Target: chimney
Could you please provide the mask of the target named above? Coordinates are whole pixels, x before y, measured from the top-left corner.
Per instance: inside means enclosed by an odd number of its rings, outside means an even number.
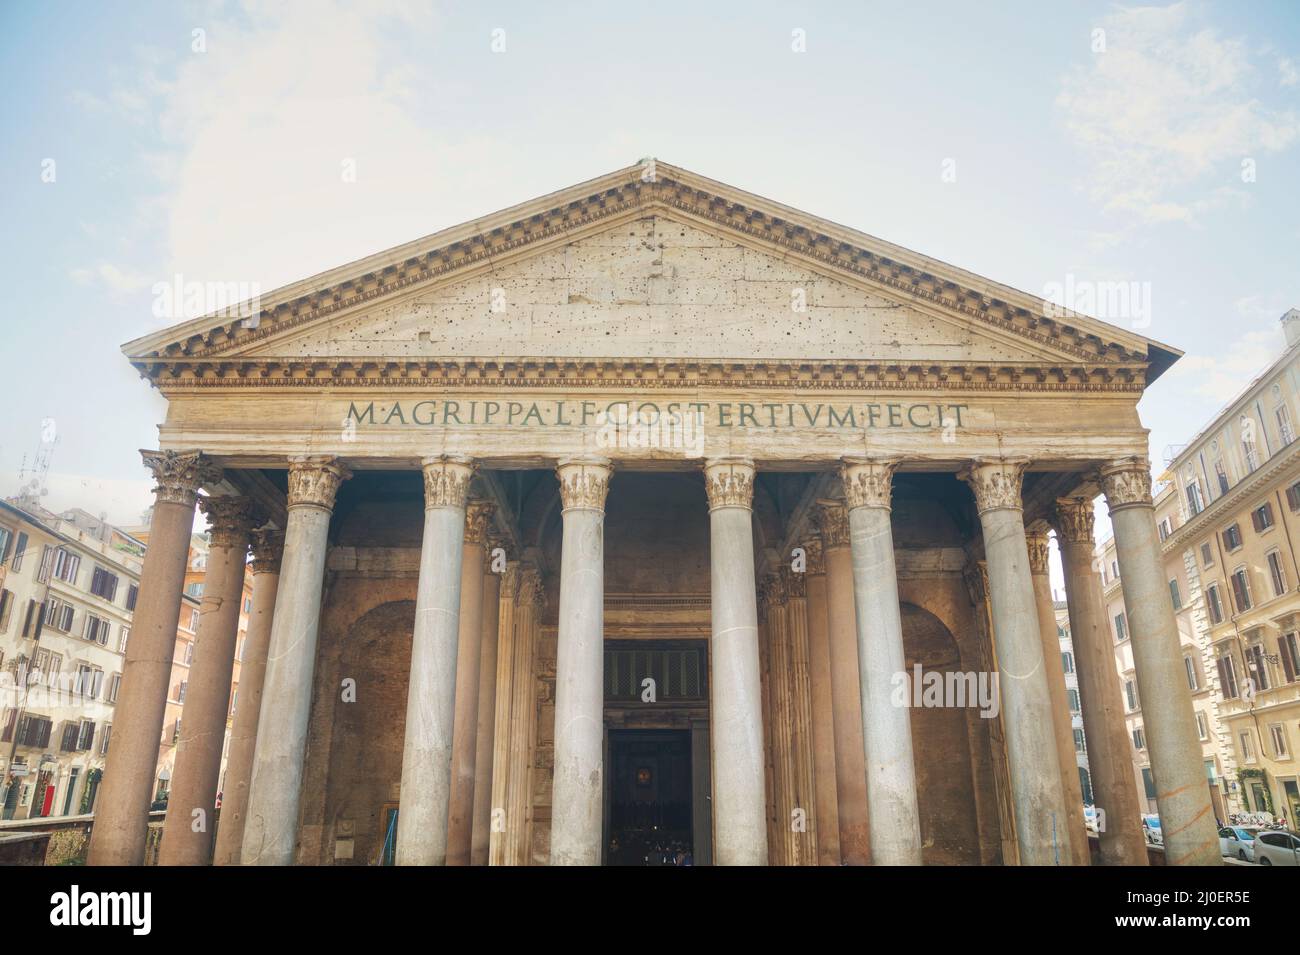
[[[1287,346],[1291,347],[1300,341],[1300,309],[1292,308],[1283,315],[1280,320],[1285,334]]]

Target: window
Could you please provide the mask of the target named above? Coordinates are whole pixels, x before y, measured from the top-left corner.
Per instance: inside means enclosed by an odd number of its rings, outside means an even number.
[[[1215,461],[1214,467],[1220,494],[1226,494],[1230,488],[1230,484],[1222,458]]]
[[[112,729],[112,723],[106,723],[100,739],[99,755],[106,755],[108,752]]]
[[[74,685],[74,694],[93,699],[98,699],[102,687],[103,671],[85,664],[79,664]]]
[[[1212,549],[1207,541],[1201,544],[1201,553],[1203,566],[1208,568],[1214,564]]]
[[[177,702],[184,703],[187,691],[188,681],[181,681],[178,688]]]
[[[1217,584],[1212,584],[1207,589],[1207,602],[1212,624],[1217,625],[1223,622],[1224,617],[1222,603]]]
[[[53,574],[55,578],[75,585],[78,573],[80,560],[79,556],[73,554],[60,547],[54,554]]]
[[[204,590],[204,583],[200,581],[196,581],[186,586],[184,590],[186,595],[196,598],[201,598]]]
[[[1274,597],[1279,597],[1284,595],[1287,589],[1286,577],[1280,554],[1277,550],[1269,552],[1266,556],[1266,561],[1268,566],[1270,581],[1272,585]]]
[[[1300,676],[1300,642],[1295,631],[1290,631],[1279,637],[1279,654],[1285,676],[1286,682],[1295,682]]]
[[[133,583],[129,585],[126,599],[125,608],[129,611],[134,611],[138,597],[139,591],[139,586]]]
[[[124,626],[120,629],[117,652],[124,654],[126,651],[128,641],[130,633],[130,629]]]
[[[251,613],[252,605],[251,596],[245,596],[243,604],[243,612],[246,614]]]
[[[1129,712],[1135,711],[1139,708],[1139,704],[1136,684],[1134,680],[1125,680],[1124,685],[1127,707]]]
[[[41,561],[37,573],[37,583],[43,583],[48,582],[54,562],[54,557],[55,551],[51,546],[45,545],[42,549]]]
[[[1158,528],[1159,538],[1162,543],[1169,537],[1172,532],[1171,519],[1167,517],[1160,520],[1158,524]]]
[[[86,720],[81,722],[77,736],[77,742],[76,747],[78,751],[89,751],[92,747],[95,730],[95,722]]]
[[[194,641],[186,641],[184,649],[183,659],[186,666],[191,665],[193,657],[193,653]]]
[[[62,656],[47,649],[38,647],[34,654],[33,661],[34,677],[44,681],[46,685],[52,687],[56,686],[61,668]]]
[[[118,582],[118,576],[97,566],[93,571],[90,592],[94,595],[111,602],[115,599]]]
[[[1233,551],[1242,546],[1242,540],[1239,525],[1235,522],[1223,531],[1222,537],[1224,548],[1229,551]]]
[[[1080,712],[1080,707],[1078,691],[1072,687],[1067,690],[1069,708],[1071,712]]]
[[[1119,571],[1117,561],[1112,560],[1110,564],[1111,572],[1111,580],[1119,580]]]
[[[1082,729],[1077,728],[1073,730],[1074,740],[1074,744],[1077,752],[1084,752],[1085,746],[1084,733]]]
[[[85,640],[97,643],[102,646],[107,646],[111,625],[109,621],[87,612],[85,627],[83,635]]]
[[[1270,688],[1269,674],[1265,662],[1265,656],[1262,644],[1257,643],[1247,648],[1246,655],[1247,669],[1249,674],[1255,681],[1256,690],[1266,690]]]
[[[8,590],[0,590],[0,633],[6,633],[8,630],[13,606],[15,602],[14,594]]]
[[[0,527],[0,567],[8,560],[11,545],[13,541],[13,533],[11,529],[4,527]]]
[[[1256,760],[1251,738],[1249,731],[1241,732],[1239,738],[1244,763],[1254,763]]]
[[[1238,613],[1245,612],[1252,607],[1248,575],[1245,567],[1239,567],[1232,575],[1231,580],[1235,604]]]
[[[1295,438],[1288,407],[1285,405],[1279,405],[1275,410],[1275,416],[1282,445],[1289,445]]]
[[[1220,679],[1222,694],[1225,699],[1235,699],[1239,697],[1239,692],[1234,661],[1230,655],[1217,658],[1216,663]]]
[[[1263,532],[1273,527],[1275,522],[1270,502],[1266,502],[1251,511],[1251,516],[1252,524],[1256,532]]]
[[[1193,478],[1186,486],[1185,491],[1188,505],[1189,515],[1194,516],[1200,513],[1203,508],[1203,505],[1199,485]]]
[[[1126,622],[1124,614],[1122,613],[1115,616],[1114,621],[1117,642],[1122,642],[1127,639]]]
[[[1069,652],[1063,652],[1061,653],[1063,669],[1065,673],[1074,673],[1074,666],[1072,654]]]
[[[1168,583],[1173,607],[1175,611],[1181,610],[1182,606],[1181,597],[1177,579],[1171,579]]]
[[[197,631],[199,623],[199,612],[196,610],[191,610],[189,616],[188,629],[193,632]],[[187,663],[189,662],[187,658]]]
[[[172,737],[172,743],[176,743],[178,741],[181,730],[181,719],[179,716],[174,723]]]
[[[1133,728],[1132,733],[1134,748],[1138,750],[1145,750],[1145,739],[1143,729],[1141,726]]]
[[[1197,710],[1195,714],[1198,738],[1203,741],[1209,739],[1208,728],[1208,723],[1203,711]]]
[[[107,698],[107,702],[115,703],[117,700],[121,682],[121,673],[113,673],[110,678]]]
[[[29,541],[28,535],[24,532],[18,532],[11,562],[11,570],[16,573],[20,571]]]
[[[45,607],[44,621],[46,625],[65,633],[70,633],[75,615],[73,607],[61,599],[51,597]]]
[[[1289,508],[1294,512],[1300,512],[1300,481],[1297,482],[1288,487],[1286,491],[1286,498]]]
[[[1289,752],[1284,724],[1279,723],[1274,723],[1269,726],[1269,735],[1275,758],[1280,759],[1289,759]]]
[[[1197,691],[1199,688],[1196,667],[1193,658],[1185,655],[1184,660],[1186,674],[1190,690]]]
[[[1248,473],[1257,469],[1259,465],[1257,445],[1255,438],[1255,424],[1254,420],[1243,414],[1239,422],[1242,435],[1241,445],[1244,457],[1245,466]]]

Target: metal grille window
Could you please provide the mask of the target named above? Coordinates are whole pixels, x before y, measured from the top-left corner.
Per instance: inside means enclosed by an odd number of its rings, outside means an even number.
[[[607,646],[605,653],[605,697],[609,700],[635,701],[641,699],[646,678],[654,680],[656,701],[699,700],[707,695],[704,648],[694,646]]]

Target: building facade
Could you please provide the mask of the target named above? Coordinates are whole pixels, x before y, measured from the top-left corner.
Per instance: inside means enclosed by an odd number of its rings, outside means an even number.
[[[1070,636],[1069,627],[1068,604],[1062,600],[1054,600],[1054,606],[1058,632],[1058,644],[1061,657],[1070,721],[1071,736],[1075,754],[1075,764],[1079,774],[1080,792],[1084,806],[1092,806],[1094,802],[1087,752],[1086,735],[1083,722],[1081,697],[1073,643]]]
[[[1178,616],[1187,680],[1195,700],[1197,727],[1218,813],[1269,813],[1294,823],[1300,813],[1300,781],[1295,752],[1300,743],[1300,569],[1296,557],[1300,531],[1300,446],[1294,439],[1300,407],[1300,310],[1291,309],[1281,319],[1287,343],[1281,355],[1171,459],[1156,505],[1167,581]],[[1123,611],[1120,601],[1111,601],[1112,621]],[[1107,593],[1119,595],[1113,583]]]
[[[189,864],[595,864],[691,859],[698,864],[1087,864],[1081,789],[1047,558],[1050,528],[1060,540],[1095,798],[1109,818],[1098,848],[1104,863],[1145,863],[1100,581],[1093,570],[1092,499],[1104,494],[1112,514],[1137,657],[1170,862],[1219,861],[1187,685],[1170,663],[1179,637],[1163,576],[1138,399],[1178,352],[875,238],[652,160],[305,280],[234,313],[195,320],[124,346],[129,359],[169,402],[158,449],[143,454],[158,483],[150,546],[90,863],[139,863],[196,501],[208,512],[212,534],[201,613],[159,858]],[[252,612],[224,785],[219,772],[244,564],[252,551]],[[218,831],[195,827],[225,785]]]
[[[4,666],[4,703],[0,750],[4,758],[4,819],[83,814],[94,810],[110,744],[142,564],[143,546],[130,535],[79,509],[53,515],[31,500],[19,504],[0,501],[0,661]]]

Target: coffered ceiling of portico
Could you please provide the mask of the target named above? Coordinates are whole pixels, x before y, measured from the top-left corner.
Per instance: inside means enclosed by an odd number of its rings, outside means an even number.
[[[461,380],[570,384],[672,379],[716,383],[770,379],[812,388],[825,381],[986,389],[1111,391],[1138,394],[1178,353],[1129,331],[1083,317],[1053,318],[1039,299],[868,236],[659,162],[650,178],[642,167],[631,167],[266,294],[252,320],[210,315],[123,347],[139,370],[162,388],[222,385],[454,383]]]

